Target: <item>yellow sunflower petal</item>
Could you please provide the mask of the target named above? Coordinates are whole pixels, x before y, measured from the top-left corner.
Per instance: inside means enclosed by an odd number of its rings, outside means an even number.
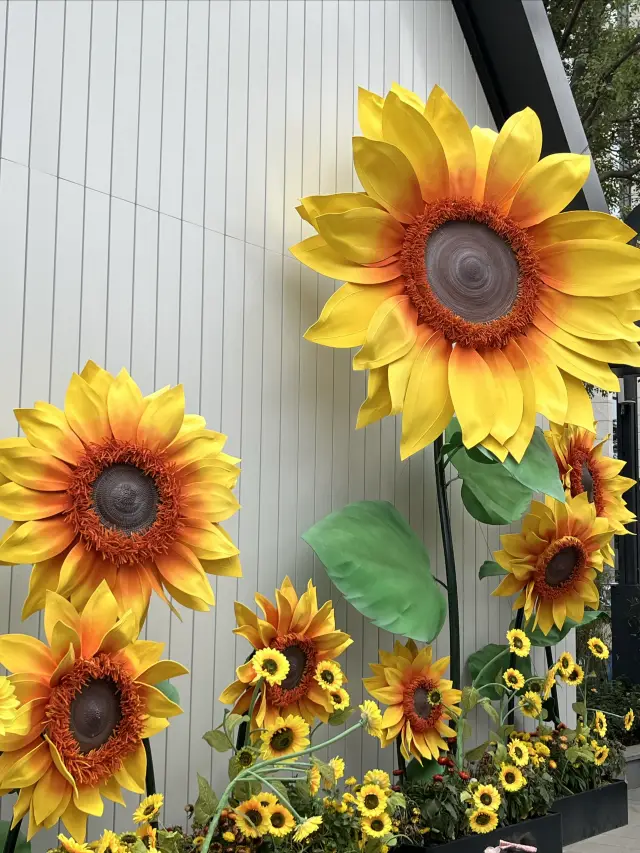
[[[524,336],[518,339],[518,345],[523,352],[530,367],[534,383],[537,408],[539,412],[553,422],[564,422],[568,404],[566,387],[560,371],[551,358],[530,339]]]
[[[183,385],[177,385],[150,400],[140,420],[137,430],[137,440],[150,449],[158,451],[163,450],[170,444],[177,435],[183,423],[185,402]]]
[[[382,205],[400,222],[410,223],[424,211],[424,206],[417,177],[407,157],[398,149],[389,143],[367,139],[363,137],[353,137],[353,155],[355,168],[362,185],[368,194]]]
[[[537,224],[563,210],[579,191],[587,179],[591,166],[590,157],[581,154],[557,153],[543,158],[528,172],[516,194],[508,215],[522,227],[526,228]]]
[[[324,195],[318,195],[308,196],[301,199],[301,206],[306,215],[306,219],[315,229],[317,217],[327,214],[342,213],[365,207],[380,210],[384,209],[376,201],[363,192],[352,192]]]
[[[150,685],[155,685],[159,682],[182,675],[188,674],[189,670],[179,663],[171,660],[161,660],[156,663],[137,676],[136,681],[142,683]]]
[[[65,396],[65,415],[69,425],[78,436],[85,444],[98,443],[104,439],[112,436],[105,402],[93,388],[83,379],[79,375],[74,373],[72,377]]]
[[[587,210],[575,210],[557,214],[528,229],[527,235],[534,240],[538,248],[561,242],[578,239],[597,239],[623,243],[628,243],[635,236],[635,232],[618,218],[609,214]]]
[[[416,341],[417,334],[416,313],[409,297],[405,295],[398,295],[385,300],[372,317],[363,347],[354,357],[353,364],[355,370],[370,369],[380,367],[400,358],[408,352]]]
[[[418,180],[422,197],[426,201],[433,201],[446,196],[449,185],[448,168],[444,150],[438,136],[423,115],[404,101],[395,92],[390,92],[385,99],[382,115],[382,126],[385,141],[395,145],[405,156],[411,165]]]
[[[21,524],[0,546],[0,560],[13,564],[42,562],[58,555],[75,539],[75,533],[71,525],[60,516],[48,519],[27,521]]]
[[[340,348],[348,348],[361,345],[365,342],[367,329],[375,312],[386,299],[403,292],[403,279],[380,285],[362,285],[345,283],[327,300],[318,319],[305,333],[304,337],[315,343]]]
[[[521,422],[515,434],[506,441],[506,447],[516,460],[520,461],[530,442],[535,428],[536,412],[536,402],[534,381],[531,369],[524,353],[515,340],[511,340],[503,350],[515,371],[521,386],[523,395],[523,413]]]
[[[474,126],[471,130],[472,137],[476,154],[476,170],[473,194],[473,199],[477,201],[482,202],[484,195],[487,171],[493,148],[498,135],[496,132],[491,129]]]
[[[462,429],[463,444],[470,448],[475,446],[491,432],[496,416],[496,396],[494,390],[494,382],[490,368],[475,349],[469,349],[455,345],[449,360],[449,384],[452,402]]]
[[[469,126],[463,114],[443,89],[435,85],[428,98],[424,114],[426,119],[438,135],[446,156],[449,173],[449,192],[454,197],[469,197],[473,194],[475,181],[476,157],[474,143]]]
[[[369,370],[367,390],[367,397],[360,407],[357,419],[356,428],[362,428],[381,419],[391,413],[391,400],[388,382],[388,366],[379,367]]]
[[[206,573],[227,577],[234,577],[238,578],[243,576],[241,564],[239,557],[237,555],[232,557],[213,560],[206,560],[199,557],[202,567]]]
[[[20,788],[35,784],[42,778],[51,765],[51,756],[47,744],[41,740],[36,746],[10,766],[9,770],[3,775],[1,783],[3,787],[14,788]]]
[[[614,297],[584,297],[576,298],[551,288],[542,288],[538,295],[540,311],[551,320],[565,330],[579,337],[595,340],[609,340],[618,339],[635,342],[640,341],[640,327],[630,320],[625,318],[625,310],[626,296]]]
[[[118,607],[115,597],[107,584],[104,580],[91,595],[81,615],[80,627],[83,657],[92,657],[98,650],[103,637],[116,621],[118,616]]]
[[[66,464],[49,453],[32,446],[26,439],[5,439],[0,442],[0,472],[10,480],[24,487],[41,491],[62,491],[68,487],[71,471]]]
[[[124,367],[122,369],[109,389],[107,400],[107,405],[109,421],[114,437],[123,441],[135,441],[140,420],[145,408],[144,398],[139,388]]]
[[[527,336],[541,349],[548,352],[560,369],[596,386],[609,391],[619,391],[620,387],[619,381],[610,369],[608,365],[589,358],[576,351],[569,349],[541,332],[532,325],[527,331]]]
[[[190,549],[179,542],[174,542],[168,554],[161,554],[156,557],[156,565],[164,580],[187,595],[200,599],[203,603],[213,606],[215,601],[209,582],[198,560]]]
[[[636,247],[609,241],[589,239],[576,239],[544,247],[538,253],[540,268],[540,275],[546,284],[564,293],[576,296],[613,296],[636,291],[640,266],[640,252]]]
[[[47,518],[70,509],[70,500],[66,492],[59,492],[49,491],[43,492],[30,489],[12,482],[0,486],[0,515],[15,521],[24,521]]]
[[[341,213],[324,214],[316,219],[316,227],[329,246],[348,260],[361,264],[371,264],[385,260],[401,250],[403,245],[405,233],[404,228],[395,218],[385,211],[369,207],[365,207]]]
[[[382,140],[382,112],[384,101],[382,97],[359,86],[358,91],[358,120],[362,133],[367,137],[374,140]]]
[[[488,166],[484,197],[484,202],[495,204],[504,212],[508,212],[512,200],[527,173],[538,161],[542,145],[542,131],[540,121],[535,112],[528,107],[510,116],[501,129],[493,148]]]
[[[62,821],[67,830],[78,843],[83,843],[86,836],[86,830],[88,815],[84,812],[77,808],[73,801],[70,801],[65,811],[61,816]]]
[[[35,447],[48,453],[61,460],[76,465],[84,453],[84,447],[81,441],[69,426],[64,415],[58,408],[47,403],[37,403],[33,409],[15,409],[14,413],[19,424],[30,443]]]
[[[595,423],[593,409],[591,400],[583,382],[579,379],[569,374],[562,372],[562,376],[566,389],[568,403],[566,412],[562,420],[567,423],[576,425],[595,433]]]
[[[291,254],[301,262],[315,271],[332,278],[359,284],[377,284],[387,282],[397,278],[403,272],[399,261],[382,266],[367,267],[349,261],[341,256],[331,248],[321,236],[317,235],[306,239],[290,248]]]
[[[110,373],[91,360],[88,360],[80,374],[81,378],[87,382],[93,390],[97,392],[101,399],[105,402],[107,401],[108,393],[114,378]]]
[[[521,422],[523,413],[523,395],[521,385],[515,372],[509,360],[501,350],[487,350],[483,355],[484,359],[491,371],[496,396],[497,408],[497,416],[491,434],[500,444],[504,444],[517,430]]]
[[[52,646],[54,629],[58,623],[62,623],[72,629],[77,635],[80,629],[81,620],[75,608],[64,598],[55,592],[50,590],[46,597],[46,607],[44,615],[44,625],[45,635],[51,647]]]

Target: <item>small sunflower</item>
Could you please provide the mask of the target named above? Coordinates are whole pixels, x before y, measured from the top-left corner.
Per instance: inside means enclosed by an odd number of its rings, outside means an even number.
[[[509,668],[503,674],[503,679],[508,687],[513,690],[519,690],[523,688],[525,684],[525,679],[521,672],[517,669]]]
[[[294,833],[294,840],[298,842],[302,841],[318,830],[322,823],[322,816],[314,816],[309,818],[308,818],[301,824],[299,824]]]
[[[473,799],[477,807],[481,809],[487,809],[497,811],[502,802],[499,791],[494,786],[490,785],[481,785],[477,787],[473,794]]]
[[[315,681],[325,690],[330,691],[342,687],[344,680],[344,676],[338,664],[330,660],[325,660],[319,662],[316,668],[314,676]]]
[[[603,641],[596,637],[591,637],[587,644],[589,649],[596,658],[603,660],[609,659],[609,649]]]
[[[90,847],[85,843],[78,843],[71,837],[68,838],[62,834],[58,834],[58,839],[61,848],[68,853],[90,853]]]
[[[345,779],[345,785],[351,787],[357,784],[357,780],[355,776],[350,776]],[[377,781],[372,779],[367,779],[365,775],[365,782],[373,781]],[[371,773],[376,771],[368,771]]]
[[[124,853],[125,848],[123,846],[120,842],[119,836],[114,832],[110,830],[104,830],[102,835],[97,845],[97,853],[118,853]]]
[[[595,716],[593,726],[599,737],[604,738],[607,732],[607,723],[605,715],[599,710],[595,712]]]
[[[164,799],[162,794],[154,794],[144,798],[133,814],[133,820],[136,824],[149,823],[155,819],[163,805]]]
[[[508,752],[514,763],[519,767],[525,767],[529,762],[529,754],[527,746],[525,742],[519,739],[513,739],[508,746]]]
[[[268,808],[268,816],[269,822],[268,833],[275,837],[283,837],[291,833],[295,827],[295,821],[292,814],[287,808],[280,804],[274,804]]]
[[[143,841],[143,842],[148,849],[155,849],[157,846],[157,830],[148,823],[140,825],[136,830],[136,836]]]
[[[242,802],[235,808],[236,825],[243,835],[247,838],[258,838],[264,835],[269,831],[270,823],[268,811],[259,801],[257,798],[252,798]]]
[[[348,693],[343,687],[332,689],[329,693],[329,697],[333,710],[336,711],[343,710],[349,707],[350,703],[350,697]]]
[[[382,715],[377,705],[372,700],[365,700],[359,707],[361,714],[361,719],[363,720],[365,729],[369,735],[382,739],[383,734],[382,725]]]
[[[607,760],[609,753],[609,748],[606,746],[600,746],[595,750],[594,757],[594,762],[597,766],[601,766]]]
[[[363,816],[372,817],[378,815],[385,811],[387,803],[387,795],[380,785],[374,784],[368,784],[362,786],[356,795],[359,810]]]
[[[202,847],[206,838],[201,835],[193,837],[193,841],[194,847],[199,851]],[[237,851],[244,850],[248,852],[248,848],[236,847]],[[213,843],[210,847],[211,850],[214,846],[214,844]]]
[[[578,664],[575,662],[567,674],[561,678],[565,683],[576,687],[583,683],[584,677],[584,669]]]
[[[484,834],[493,831],[498,825],[498,816],[494,810],[483,808],[478,808],[469,815],[469,824],[472,831],[478,834]]]
[[[270,792],[261,792],[255,796],[262,806],[266,808],[278,804],[278,797]]]
[[[267,728],[261,735],[262,744],[261,755],[262,759],[280,758],[304,750],[309,744],[309,724],[298,715],[290,715],[285,718],[281,717],[276,718],[275,723]]]
[[[562,677],[563,676],[567,676],[571,670],[574,665],[574,660],[572,656],[569,652],[564,652],[559,658],[556,665]]]
[[[624,726],[626,731],[630,731],[634,724],[635,718],[634,712],[631,708],[627,713],[624,718]]]
[[[529,655],[531,647],[531,643],[525,632],[519,629],[512,629],[507,632],[506,637],[510,647],[510,651],[521,657],[526,657]]]
[[[380,838],[390,834],[392,827],[391,817],[387,813],[383,813],[375,816],[366,816],[361,819],[361,827],[363,832],[370,837],[375,838]]]
[[[222,835],[223,840],[227,842],[227,843],[231,843],[235,842],[235,834],[229,831],[225,831]]]
[[[276,649],[272,649],[267,647],[256,651],[251,660],[256,676],[256,680],[259,678],[264,678],[268,685],[279,685],[284,681],[288,674],[290,669],[290,664],[284,654]]]
[[[527,691],[521,698],[519,702],[519,708],[522,714],[530,718],[540,718],[542,711],[542,701],[540,695],[532,691]]]
[[[391,789],[391,781],[388,773],[379,769],[374,769],[366,772],[366,773],[363,779],[363,784],[376,784],[385,790]],[[355,784],[356,780],[352,777],[349,778],[353,780],[350,784]],[[348,779],[346,783],[350,783]]]
[[[345,768],[345,762],[343,758],[339,757],[334,757],[328,762],[333,771],[335,781],[339,780],[344,776]]]
[[[547,758],[550,756],[550,751],[548,747],[543,742],[539,742],[535,744],[535,751],[541,756]]]
[[[317,765],[314,764],[308,772],[307,781],[311,795],[317,794],[320,788],[321,780],[321,775]]]
[[[548,670],[543,686],[542,693],[542,697],[544,701],[548,700],[556,683],[556,677],[559,667],[557,663]]]
[[[235,759],[241,767],[245,769],[252,766],[256,760],[256,751],[250,747],[243,747],[235,753]]]
[[[512,765],[502,764],[499,775],[501,784],[504,790],[508,792],[516,792],[522,789],[527,783],[526,779],[519,768]]]

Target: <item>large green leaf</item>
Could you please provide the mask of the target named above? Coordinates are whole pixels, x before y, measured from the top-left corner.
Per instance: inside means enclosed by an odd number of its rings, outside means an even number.
[[[406,766],[406,777],[408,781],[415,782],[423,781],[427,782],[432,780],[434,775],[440,774],[443,769],[436,760],[423,761],[422,765],[415,759],[411,759]]]
[[[19,833],[15,849],[15,853],[31,853],[31,843],[27,841],[23,833]],[[10,829],[10,822],[3,819],[0,823],[0,849],[4,849],[7,836]]]
[[[470,655],[466,662],[473,681],[473,686],[478,689],[489,684],[502,683],[501,675],[509,666],[510,654],[508,645],[496,644],[491,643],[485,646]],[[527,680],[532,674],[530,658],[518,658],[516,667]],[[494,687],[489,687],[481,690],[482,697],[497,701],[506,692]]]
[[[507,574],[507,571],[495,561],[486,560],[479,569],[479,579],[484,579],[485,577],[496,576],[503,576]]]
[[[536,427],[529,445],[522,459],[519,463],[509,454],[503,465],[511,475],[519,482],[534,491],[541,492],[562,502],[565,502],[565,493],[559,475],[557,463],[540,427]]]
[[[442,629],[446,615],[446,602],[431,573],[428,554],[423,544],[400,513],[389,503],[381,501],[363,501],[351,504],[323,519],[307,531],[302,537],[313,549],[326,568],[328,575],[346,599],[360,612],[378,627],[419,641],[432,642]]]
[[[197,773],[198,793],[198,797],[195,804],[193,816],[194,822],[198,825],[203,825],[207,823],[215,813],[218,806],[218,799],[207,779]]]
[[[531,621],[524,626],[524,630],[531,641],[532,645],[542,647],[555,645],[567,636],[574,628],[591,623],[599,618],[603,615],[601,611],[586,611],[583,619],[579,624],[568,618],[566,618],[562,629],[558,629],[554,624],[546,636],[538,626],[534,631],[530,626],[534,623]]]
[[[159,690],[171,701],[177,705],[180,705],[180,697],[177,688],[168,679],[155,684],[155,688]]]

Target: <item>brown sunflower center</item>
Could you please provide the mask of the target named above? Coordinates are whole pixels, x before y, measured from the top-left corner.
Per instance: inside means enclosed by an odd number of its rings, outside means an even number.
[[[379,818],[374,818],[371,822],[371,827],[374,831],[379,832],[384,829],[384,821]]]
[[[260,812],[256,809],[250,809],[245,812],[245,814],[248,820],[256,827],[260,826],[262,822],[262,816]]]
[[[511,785],[515,783],[516,779],[516,778],[515,774],[511,771],[507,771],[504,775],[504,779],[506,783],[507,784]]]
[[[78,784],[96,786],[111,776],[121,768],[123,760],[140,748],[146,706],[138,691],[138,687],[123,664],[116,661],[107,654],[101,653],[90,659],[78,659],[52,690],[45,712],[47,735],[57,749],[66,768]]]
[[[89,445],[73,472],[68,492],[71,504],[67,519],[87,548],[117,565],[146,562],[167,551],[177,535],[179,526],[181,486],[175,466],[164,461],[163,455],[132,443],[112,438],[99,445]]]
[[[486,825],[491,821],[491,816],[484,812],[480,812],[476,817],[476,823],[482,826]]]
[[[581,556],[580,551],[575,547],[570,545],[563,548],[556,553],[547,564],[545,571],[545,580],[548,585],[554,587],[564,584],[571,576]]]
[[[271,816],[271,823],[274,828],[278,829],[283,827],[285,823],[285,819],[283,814],[279,812],[274,812]]]
[[[145,807],[143,814],[146,816],[153,814],[156,810],[155,806],[151,804],[150,804]]]
[[[406,290],[418,314],[418,323],[440,331],[449,340],[465,347],[502,347],[511,339],[523,333],[532,321],[536,306],[539,284],[537,255],[526,232],[492,206],[465,199],[448,199],[425,206],[425,212],[407,230],[401,257]]]
[[[272,675],[277,672],[278,666],[276,662],[272,659],[266,659],[263,663],[263,667],[268,673]]]
[[[572,467],[569,476],[572,498],[586,491],[589,502],[596,504],[596,514],[601,515],[603,511],[602,491],[601,484],[597,469],[597,462],[593,460],[590,451],[580,447],[573,447],[570,453],[568,463]]]
[[[481,794],[480,799],[481,803],[486,806],[490,805],[491,804],[493,800],[492,796],[488,793],[484,792],[486,793]]]
[[[379,797],[375,794],[369,793],[364,798],[364,804],[367,809],[372,810],[379,808]]]
[[[283,708],[298,701],[306,695],[313,679],[317,663],[317,651],[313,641],[301,634],[293,633],[276,638],[272,647],[283,653],[289,663],[289,670],[285,678],[280,685],[268,685],[267,690],[271,703],[277,707]]]
[[[584,546],[580,539],[572,536],[565,536],[552,542],[538,558],[538,570],[535,585],[535,590],[539,597],[546,599],[552,599],[562,595],[567,587],[572,584],[574,580],[580,576],[586,564],[587,556]]]
[[[295,736],[293,732],[290,728],[282,728],[275,732],[270,741],[270,746],[274,752],[280,752],[288,750],[294,742]]]
[[[321,673],[321,680],[328,684],[333,684],[335,680],[334,673],[329,670],[323,670]]]
[[[435,683],[423,676],[418,676],[408,686],[405,690],[403,701],[403,707],[405,715],[410,721],[412,729],[421,733],[433,728],[443,715],[442,698],[440,691]]]
[[[122,717],[117,687],[114,682],[104,679],[92,679],[77,693],[70,705],[70,728],[78,744],[80,753],[86,753],[105,744],[114,733]]]

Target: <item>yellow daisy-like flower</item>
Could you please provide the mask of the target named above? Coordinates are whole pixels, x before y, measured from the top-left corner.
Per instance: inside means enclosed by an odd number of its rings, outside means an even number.
[[[329,690],[329,697],[333,710],[336,711],[343,710],[349,707],[350,703],[350,697],[348,693],[344,688],[340,687],[340,688]]]
[[[98,853],[119,853],[124,853],[125,848],[121,843],[118,835],[114,832],[110,830],[104,830],[96,848]]]
[[[193,840],[193,843],[197,850],[201,849],[204,843],[205,839],[205,837],[200,835],[201,836],[195,836]]]
[[[159,813],[163,805],[164,799],[163,794],[154,794],[147,797],[143,800],[133,814],[133,821],[137,824],[147,823],[153,821]]]
[[[531,643],[525,632],[519,629],[512,629],[507,631],[506,638],[510,648],[510,651],[520,657],[526,657],[529,655],[531,647]]]
[[[340,757],[336,757],[329,760],[329,765],[332,769],[334,774],[334,778],[336,781],[340,779],[344,776],[345,768],[345,762],[343,758]]]
[[[537,742],[534,747],[536,752],[540,755],[547,758],[551,755],[550,750],[545,744],[541,742]]]
[[[308,818],[301,824],[299,824],[294,833],[294,840],[298,842],[302,841],[318,830],[322,823],[322,816],[314,816],[309,818]]]
[[[73,838],[69,838],[60,833],[57,837],[61,848],[68,853],[90,853],[90,847],[85,843],[78,843]]]
[[[519,690],[523,688],[525,684],[525,678],[517,669],[509,668],[503,674],[503,679],[508,687],[513,690]]]
[[[534,618],[534,627],[538,625],[544,634],[548,634],[554,624],[561,629],[567,617],[579,623],[583,620],[585,606],[596,610],[599,603],[599,591],[593,580],[603,569],[602,549],[610,540],[614,532],[606,519],[597,517],[594,506],[584,493],[574,498],[567,496],[565,503],[550,499],[549,505],[532,500],[529,514],[523,519],[521,532],[517,534],[506,534],[501,537],[503,550],[494,553],[494,559],[508,572],[493,594],[499,596],[508,596],[519,593],[513,605],[514,609],[523,608],[526,620]]]
[[[605,716],[602,712],[598,710],[595,714],[593,726],[599,737],[604,738],[607,732],[607,721]]]
[[[514,763],[519,767],[525,767],[529,762],[529,752],[526,743],[519,739],[513,739],[508,746],[508,752]]]
[[[268,830],[269,834],[275,837],[284,837],[292,832],[295,827],[295,820],[292,814],[287,808],[280,804],[273,804],[268,809],[268,813],[269,825]]]
[[[383,719],[382,714],[376,703],[370,700],[365,700],[359,707],[361,714],[361,719],[364,723],[364,727],[368,734],[378,738],[382,741],[383,737]],[[366,682],[367,678],[362,680]]]
[[[557,663],[549,669],[545,678],[542,690],[542,696],[544,702],[549,699],[552,690],[556,683],[556,677],[559,667]]]
[[[372,838],[381,838],[389,834],[392,829],[392,822],[390,816],[385,813],[374,816],[363,816],[361,820],[361,827],[364,834]]]
[[[492,831],[498,826],[498,816],[494,810],[483,808],[479,808],[469,814],[469,824],[472,831],[478,834],[484,834]]]
[[[272,726],[277,717],[294,714],[302,717],[310,724],[317,718],[326,723],[334,709],[329,692],[321,687],[314,678],[318,662],[336,659],[353,642],[348,634],[335,630],[334,611],[330,601],[318,608],[316,589],[309,580],[306,592],[299,597],[287,576],[276,593],[277,606],[273,605],[266,597],[258,593],[254,598],[266,618],[259,618],[253,610],[238,602],[234,605],[237,627],[233,632],[247,639],[255,649],[276,649],[284,655],[290,666],[287,676],[281,684],[264,684],[258,700],[255,704],[252,724],[256,729]],[[233,713],[246,714],[251,704],[256,676],[252,660],[236,668],[237,679],[223,691],[219,701],[225,704],[234,704]]]
[[[356,794],[358,808],[362,815],[372,817],[381,814],[386,808],[388,798],[386,793],[380,785],[371,783],[372,784],[364,784]]]
[[[20,703],[16,695],[16,690],[10,679],[5,676],[0,676],[0,735],[4,735],[9,731],[16,734],[25,734],[28,727],[28,718],[25,713],[21,714],[18,721],[18,715]]]
[[[626,731],[630,731],[634,724],[635,718],[634,712],[631,708],[627,713],[624,718],[624,726]]]
[[[604,764],[608,757],[609,753],[609,748],[606,746],[601,746],[596,749],[594,756],[594,763],[598,766]]]
[[[269,831],[270,821],[267,807],[263,806],[257,798],[254,797],[240,803],[235,809],[236,825],[242,834],[247,838],[258,838],[264,835]]]
[[[235,840],[235,834],[229,831],[227,831],[222,834],[222,839],[228,843],[233,843]]]
[[[539,694],[532,691],[527,691],[520,699],[519,704],[519,708],[522,714],[531,718],[537,718],[541,716],[542,710],[542,700]]]
[[[306,333],[305,338],[330,347],[362,347],[353,360],[354,370],[369,370],[369,395],[359,412],[358,427],[402,411],[401,457],[406,459],[440,435],[456,410],[466,447],[482,443],[503,460],[509,452],[520,461],[533,434],[537,411],[554,422],[593,427],[593,411],[583,381],[617,392],[619,384],[608,363],[640,364],[639,331],[633,324],[639,313],[633,295],[637,288],[640,255],[628,243],[634,232],[614,217],[588,211],[561,212],[582,187],[592,166],[588,155],[554,154],[539,161],[543,135],[538,117],[528,108],[508,118],[500,132],[469,126],[460,110],[440,87],[434,87],[425,105],[418,96],[394,84],[386,99],[360,89],[359,118],[364,137],[353,138],[354,166],[365,192],[305,197],[297,211],[318,233],[291,248],[293,255],[316,272],[347,282],[327,301],[317,322]]]
[[[502,764],[499,775],[501,784],[504,790],[508,792],[517,792],[528,783],[525,777],[517,766]]]
[[[308,784],[311,795],[316,795],[320,789],[321,779],[321,775],[317,765],[314,764],[308,772],[307,779]]]
[[[157,846],[157,830],[148,823],[146,823],[137,827],[136,832],[136,836],[142,840],[149,849],[156,848]]]
[[[562,677],[563,676],[567,676],[572,669],[575,663],[571,653],[567,652],[563,652],[559,658],[556,665]]]
[[[452,714],[459,715],[460,690],[453,689],[451,680],[442,678],[449,665],[449,657],[433,662],[431,646],[426,646],[419,651],[414,641],[410,640],[404,645],[397,641],[392,652],[380,651],[380,664],[370,664],[374,676],[362,679],[365,687],[372,696],[387,705],[382,722],[383,735],[382,742],[383,747],[393,743],[397,735],[401,735],[401,752],[408,761],[412,755],[421,762],[423,758],[437,759],[441,750],[446,751],[448,747],[444,738],[455,737],[455,731],[447,724]]]
[[[376,784],[385,790],[390,789],[391,785],[391,780],[388,773],[379,769],[374,769],[366,772],[363,779],[363,784]],[[350,784],[355,784],[356,780],[351,777],[354,781]]]
[[[610,654],[609,649],[603,641],[595,637],[589,639],[587,644],[589,649],[596,658],[604,660],[608,659]]]
[[[493,810],[497,810],[500,806],[502,801],[499,792],[495,786],[490,785],[480,785],[473,791],[473,800],[478,808]]]
[[[152,591],[168,602],[165,591],[179,603],[203,612],[216,602],[206,573],[241,577],[238,550],[220,525],[240,508],[232,490],[239,476],[238,460],[222,452],[226,437],[205,427],[204,417],[186,414],[183,386],[163,389],[146,398],[124,368],[116,377],[89,361],[80,375],[74,373],[66,393],[64,411],[48,403],[37,402],[34,408],[14,410],[25,437],[0,440],[0,470],[5,484],[0,487],[0,514],[13,522],[0,541],[0,561],[9,564],[34,564],[23,619],[44,607],[46,590],[55,590],[80,611],[102,580],[106,579],[123,612],[131,608],[139,620],[144,620]]]
[[[317,665],[314,677],[317,683],[324,689],[330,692],[342,687],[344,676],[339,666],[334,661],[326,660],[321,662]]]
[[[10,677],[30,724],[26,734],[0,736],[0,749],[3,753],[0,771],[0,789],[22,789],[13,811],[15,821],[29,813],[29,839],[41,828],[52,828],[60,819],[76,841],[84,842],[88,815],[102,813],[102,794],[116,802],[123,802],[120,786],[142,795],[145,790],[146,756],[142,740],[167,728],[167,718],[181,713],[181,709],[153,685],[187,671],[181,664],[160,659],[164,644],[138,639],[139,621],[131,609],[119,618],[118,602],[104,580],[91,595],[80,616],[72,604],[51,590],[47,594],[43,623],[48,645],[35,638],[22,634],[0,636],[0,663],[15,674]]]
[[[256,676],[256,680],[263,677],[269,685],[280,685],[285,679],[289,672],[290,664],[287,658],[280,652],[277,649],[265,648],[255,652],[251,660]]]
[[[628,509],[622,495],[635,484],[635,480],[619,475],[624,466],[624,461],[603,455],[606,439],[598,443],[593,428],[583,428],[565,424],[553,424],[545,436],[555,456],[565,490],[573,496],[586,492],[589,500],[594,503],[597,516],[606,517],[617,535],[629,534],[626,525],[636,518]],[[605,562],[613,566],[613,551],[609,543],[604,550]]]
[[[278,798],[275,794],[268,792],[261,792],[255,796],[262,805],[267,808],[278,803]]]
[[[584,670],[578,663],[574,663],[566,675],[562,675],[563,682],[572,686],[577,686],[581,685],[584,679]]]
[[[357,780],[355,776],[350,776],[345,779],[345,785],[349,786],[353,786],[357,784]],[[368,780],[365,781],[375,781],[377,780],[370,779]]]
[[[262,759],[280,758],[299,752],[309,746],[309,724],[299,716],[290,715],[285,718],[281,717],[276,718],[275,722],[261,734],[262,745],[261,754]]]

